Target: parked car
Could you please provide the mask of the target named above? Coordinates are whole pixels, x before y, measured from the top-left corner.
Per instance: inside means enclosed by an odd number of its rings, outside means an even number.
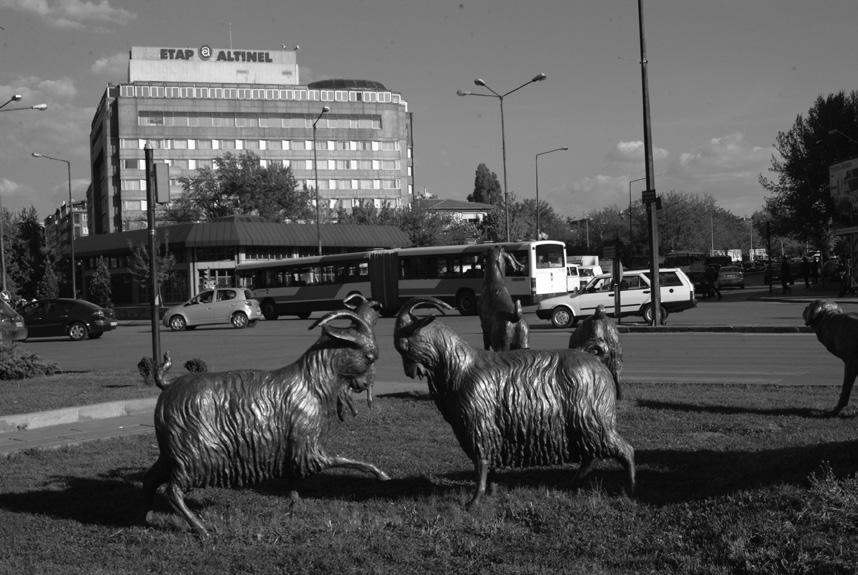
[[[574,325],[579,319],[592,315],[598,305],[602,305],[610,316],[614,314],[614,287],[611,274],[596,275],[578,294],[569,294],[547,298],[539,302],[536,312],[537,318],[550,320],[556,328],[565,328]],[[662,321],[671,313],[676,313],[696,306],[694,287],[686,274],[680,268],[661,268],[659,274]],[[651,304],[649,270],[631,270],[624,272],[620,283],[621,316],[640,315],[648,322],[652,322],[653,310]]]
[[[104,308],[86,300],[66,298],[35,300],[24,306],[21,312],[27,327],[29,337],[52,337],[68,335],[72,340],[95,339],[101,337],[102,333],[118,328],[118,322],[112,310]]]
[[[4,300],[0,299],[0,329],[3,339],[8,339],[12,341],[22,341],[27,339],[28,335],[28,331],[23,316]]]
[[[731,265],[729,266],[721,266],[719,270],[719,278],[718,276],[719,287],[736,287],[744,289],[745,287],[744,273],[740,267]]]
[[[236,328],[243,328],[255,325],[263,316],[258,300],[254,299],[251,291],[247,289],[230,287],[231,288],[217,288],[204,291],[185,303],[174,306],[166,310],[162,320],[164,325],[174,331],[191,330],[200,325],[224,323],[229,323]]]

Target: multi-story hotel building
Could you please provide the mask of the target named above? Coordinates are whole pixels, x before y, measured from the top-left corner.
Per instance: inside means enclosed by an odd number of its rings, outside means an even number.
[[[295,50],[236,50],[205,47],[194,48],[132,47],[130,54],[128,82],[107,86],[93,119],[90,138],[92,184],[88,195],[90,234],[102,234],[142,228],[146,226],[146,192],[144,146],[148,143],[153,149],[154,160],[170,164],[170,195],[174,198],[184,192],[177,179],[213,163],[214,159],[228,152],[238,154],[247,149],[257,155],[263,165],[279,163],[290,167],[298,182],[318,191],[322,208],[350,210],[354,205],[405,206],[413,200],[411,117],[404,97],[377,82],[360,80],[327,80],[301,85]],[[314,164],[314,121],[316,157],[319,165]]]

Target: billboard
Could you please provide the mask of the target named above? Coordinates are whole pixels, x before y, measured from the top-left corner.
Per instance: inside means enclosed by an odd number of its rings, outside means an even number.
[[[853,159],[835,164],[829,166],[829,181],[830,191],[834,205],[835,210],[843,214],[852,213],[858,208],[858,159]]]

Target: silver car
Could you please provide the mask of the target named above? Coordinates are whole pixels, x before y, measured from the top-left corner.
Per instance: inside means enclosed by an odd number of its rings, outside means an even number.
[[[259,303],[248,289],[231,287],[206,290],[183,304],[174,306],[166,310],[163,316],[163,325],[175,331],[189,330],[201,325],[224,323],[229,323],[236,328],[252,327],[263,317]]]

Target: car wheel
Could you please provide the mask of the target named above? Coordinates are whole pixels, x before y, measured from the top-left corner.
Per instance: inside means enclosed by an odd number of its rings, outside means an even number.
[[[643,309],[642,313],[644,321],[648,324],[652,324],[653,320],[653,308],[651,304],[647,304]],[[666,323],[668,315],[668,311],[661,305],[661,315],[660,319],[662,324]]]
[[[475,293],[466,289],[459,292],[456,297],[456,305],[461,315],[475,315],[477,306]]]
[[[247,327],[248,323],[248,319],[247,315],[243,312],[235,312],[231,317],[231,323],[234,328],[241,329]]]
[[[184,318],[180,315],[175,315],[171,317],[169,324],[172,331],[181,331],[187,328],[187,324]]]
[[[571,311],[567,307],[558,306],[552,311],[551,320],[552,325],[557,328],[568,328],[574,324],[575,318]]]
[[[77,341],[84,339],[88,336],[88,330],[85,324],[78,322],[74,322],[70,324],[67,330],[68,335],[72,340]]]
[[[739,285],[740,289],[745,289],[745,284],[743,283]]]
[[[261,307],[262,313],[266,320],[277,320],[278,316],[274,302],[270,300],[265,300],[267,301],[262,302]]]

